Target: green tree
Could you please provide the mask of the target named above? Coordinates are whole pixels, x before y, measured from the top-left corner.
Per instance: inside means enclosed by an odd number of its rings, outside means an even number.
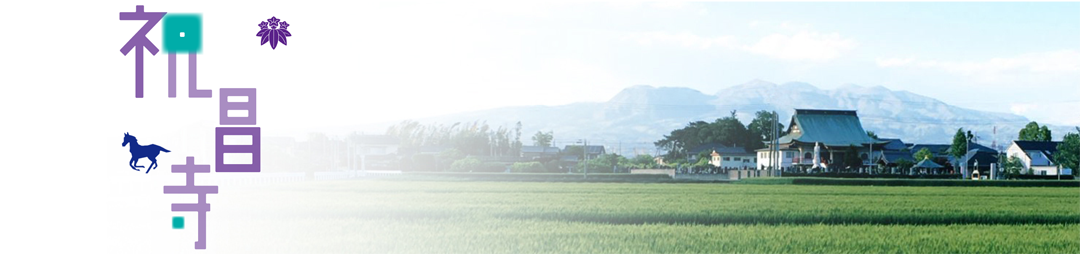
[[[1051,141],[1052,137],[1051,132],[1046,125],[1040,126],[1037,122],[1033,121],[1026,125],[1019,131],[1018,139],[1024,141]]]
[[[1073,174],[1077,175],[1080,170],[1080,165],[1077,164],[1080,162],[1080,127],[1075,128],[1079,133],[1069,133],[1065,135],[1062,143],[1057,146],[1057,152],[1053,157],[1055,164],[1061,165],[1064,168],[1069,168],[1073,170]]]
[[[698,168],[703,168],[708,167],[712,164],[708,163],[710,162],[710,158],[707,157],[709,156],[701,156],[698,161],[694,164],[693,163],[693,167]]]
[[[561,152],[562,155],[566,155],[575,156],[583,160],[584,158],[584,150],[583,146],[579,145],[567,145]]]
[[[522,145],[521,138],[522,132],[521,134],[522,124],[519,120],[515,125],[515,132],[514,130],[515,136],[514,141],[511,143],[509,145],[510,154],[516,155],[520,154]]]
[[[479,170],[483,165],[482,161],[476,158],[472,157],[468,157],[466,158],[454,161],[451,166],[451,170],[457,172],[471,172],[475,170]]]
[[[629,163],[635,166],[635,167],[646,168],[653,168],[655,163],[653,156],[641,154],[643,155],[638,155],[634,157],[629,160]]]
[[[588,173],[611,173],[615,172],[615,166],[620,165],[621,161],[624,165],[626,161],[625,157],[619,155],[613,154],[602,154],[596,158],[586,161],[580,161],[574,169],[578,172],[583,172],[585,165],[588,165]]]
[[[765,147],[764,142],[771,140],[773,123],[776,115],[769,111],[761,110],[755,113],[755,117],[747,127],[749,134],[753,136],[757,142],[755,144],[747,145],[746,148],[751,151],[760,148]],[[784,125],[778,122],[777,123],[778,129],[782,130],[784,129]]]
[[[933,154],[930,150],[926,148],[922,148],[913,155],[914,159],[917,161],[921,161],[925,159],[929,159],[933,158]]]
[[[968,148],[967,144],[975,137],[969,130],[965,133],[963,128],[959,128],[954,136],[950,151],[950,155],[956,158],[962,158],[967,154]]]
[[[452,166],[452,163],[458,160],[464,159],[465,155],[456,149],[449,149],[441,152],[436,158],[437,163],[436,164],[436,168],[440,171],[445,171],[448,167]]]
[[[1052,139],[1051,131],[1048,128],[1048,126],[1044,125],[1040,127],[1038,138],[1039,141],[1051,141]]]
[[[900,159],[895,162],[900,172],[906,172],[912,169],[912,168],[915,164],[916,163],[905,159]]]
[[[732,146],[739,146],[751,149],[759,148],[763,145],[760,139],[750,134],[748,130],[735,116],[734,110],[731,116],[716,119],[713,123],[702,121],[690,122],[686,127],[679,129],[673,131],[662,139],[653,143],[659,148],[667,152],[665,158],[670,161],[688,156],[688,151],[703,144],[716,143]]]
[[[551,141],[553,140],[553,131],[550,131],[546,133],[539,131],[532,137],[534,147],[535,146],[548,147],[552,146],[551,145]]]
[[[872,131],[867,131],[867,135],[872,138],[875,139],[879,139],[879,137]]]
[[[1023,169],[1022,161],[1014,156],[1010,156],[1004,160],[1001,167],[1003,173],[1007,175],[1007,176],[1011,176],[1020,175]]]

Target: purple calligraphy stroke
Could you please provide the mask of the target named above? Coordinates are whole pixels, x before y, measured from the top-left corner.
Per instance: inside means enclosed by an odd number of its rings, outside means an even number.
[[[173,212],[182,211],[192,211],[198,213],[198,239],[195,243],[195,249],[206,249],[206,214],[210,209],[210,205],[206,201],[207,194],[218,194],[218,186],[195,186],[194,181],[195,173],[211,173],[211,165],[196,165],[192,156],[187,156],[185,164],[179,165],[172,165],[170,170],[174,173],[186,173],[186,185],[180,186],[164,186],[164,194],[198,194],[198,202],[193,204],[181,204],[173,203],[171,207]]]
[[[197,79],[197,54],[193,53],[190,53],[188,62],[188,88],[189,98],[212,98],[212,90],[206,89],[198,89],[196,81]],[[167,54],[168,58],[168,92],[169,98],[176,98],[176,54],[171,52]]]
[[[144,12],[144,5],[136,5],[136,12],[120,12],[119,15],[120,20],[143,20],[148,21],[138,31],[119,51],[126,56],[134,48],[136,52],[135,59],[135,70],[136,98],[143,98],[143,55],[142,51],[144,48],[154,56],[159,50],[146,36],[149,31],[163,18],[166,12]]]

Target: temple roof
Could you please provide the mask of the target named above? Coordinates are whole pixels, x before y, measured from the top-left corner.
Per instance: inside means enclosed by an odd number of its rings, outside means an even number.
[[[811,143],[819,142],[826,146],[862,146],[870,143],[881,144],[888,143],[889,141],[873,139],[867,135],[855,111],[849,110],[820,110],[796,109],[788,129],[788,134],[779,139],[780,143]]]

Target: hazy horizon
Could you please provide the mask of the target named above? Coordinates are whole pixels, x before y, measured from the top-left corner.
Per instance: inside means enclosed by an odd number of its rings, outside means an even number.
[[[364,117],[339,120],[324,114],[267,116],[267,120],[286,124],[302,118],[313,126],[340,126],[389,122],[511,106],[552,105],[606,101],[624,88],[638,85],[693,88],[707,94],[758,79],[780,84],[793,81],[810,83],[824,90],[851,84],[908,91],[968,109],[1017,114],[1045,124],[1080,125],[1070,108],[1080,108],[1080,47],[1075,42],[1080,40],[1079,3],[663,3],[604,3],[488,3],[481,6],[437,3],[428,5],[382,4],[365,5],[361,19],[389,19],[374,26],[361,22],[356,27],[366,33],[356,40],[355,50],[341,53],[343,58],[355,60],[340,67],[351,72],[350,85],[341,84],[340,79],[314,78],[309,87],[333,86],[339,93],[318,95],[327,99],[312,103],[312,107],[359,111]],[[373,107],[392,107],[392,112],[363,111]],[[441,22],[417,22],[419,18]]]

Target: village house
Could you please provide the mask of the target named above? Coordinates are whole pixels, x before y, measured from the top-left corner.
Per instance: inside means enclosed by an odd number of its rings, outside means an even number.
[[[697,162],[701,157],[708,157],[711,152],[715,150],[722,150],[729,147],[720,143],[705,143],[707,144],[702,144],[687,150],[687,161],[692,162]]]
[[[606,154],[605,146],[599,145],[589,145],[585,147],[586,161],[587,160],[596,159],[601,155]],[[582,146],[580,145],[566,145],[562,151],[565,152],[573,148],[579,152]],[[570,155],[577,156],[581,154],[572,154]]]
[[[1058,165],[1053,162],[1053,157],[1057,151],[1057,146],[1063,142],[1045,141],[1013,141],[1006,151],[1007,156],[1019,158],[1023,165],[1022,173],[1026,173],[1030,172],[1036,175],[1059,175],[1059,170]],[[1063,169],[1063,174],[1071,174],[1071,169]]]
[[[896,166],[898,166],[897,161],[903,161],[916,162],[916,159],[912,157],[914,152],[910,150],[909,146],[900,139],[891,139],[883,138],[878,140],[880,140],[888,142],[879,146],[881,148],[873,151],[877,158],[877,163],[881,164],[888,168],[890,173],[899,173],[903,171],[903,169],[897,170]]]
[[[534,160],[556,158],[558,157],[561,151],[558,147],[535,146],[522,146],[520,150],[520,156],[528,160]]]
[[[356,135],[351,137],[351,145],[345,149],[349,153],[348,164],[348,169],[359,170],[380,170],[389,169],[391,164],[397,159],[400,142],[396,137],[388,135]]]
[[[998,163],[999,152],[995,149],[972,142],[968,144],[969,146],[969,150],[963,157],[959,158],[951,157],[949,162],[954,169],[962,169],[966,168],[968,170],[965,174],[964,178],[972,176],[974,173],[978,173],[982,176],[996,175],[989,172],[992,168],[990,164],[994,164]],[[948,153],[951,154],[951,147]],[[966,158],[966,162],[962,161]]]
[[[714,166],[722,168],[731,168],[738,169],[755,168],[757,161],[755,154],[748,152],[745,148],[739,147],[721,147],[723,148],[715,149],[712,151],[709,163]]]

